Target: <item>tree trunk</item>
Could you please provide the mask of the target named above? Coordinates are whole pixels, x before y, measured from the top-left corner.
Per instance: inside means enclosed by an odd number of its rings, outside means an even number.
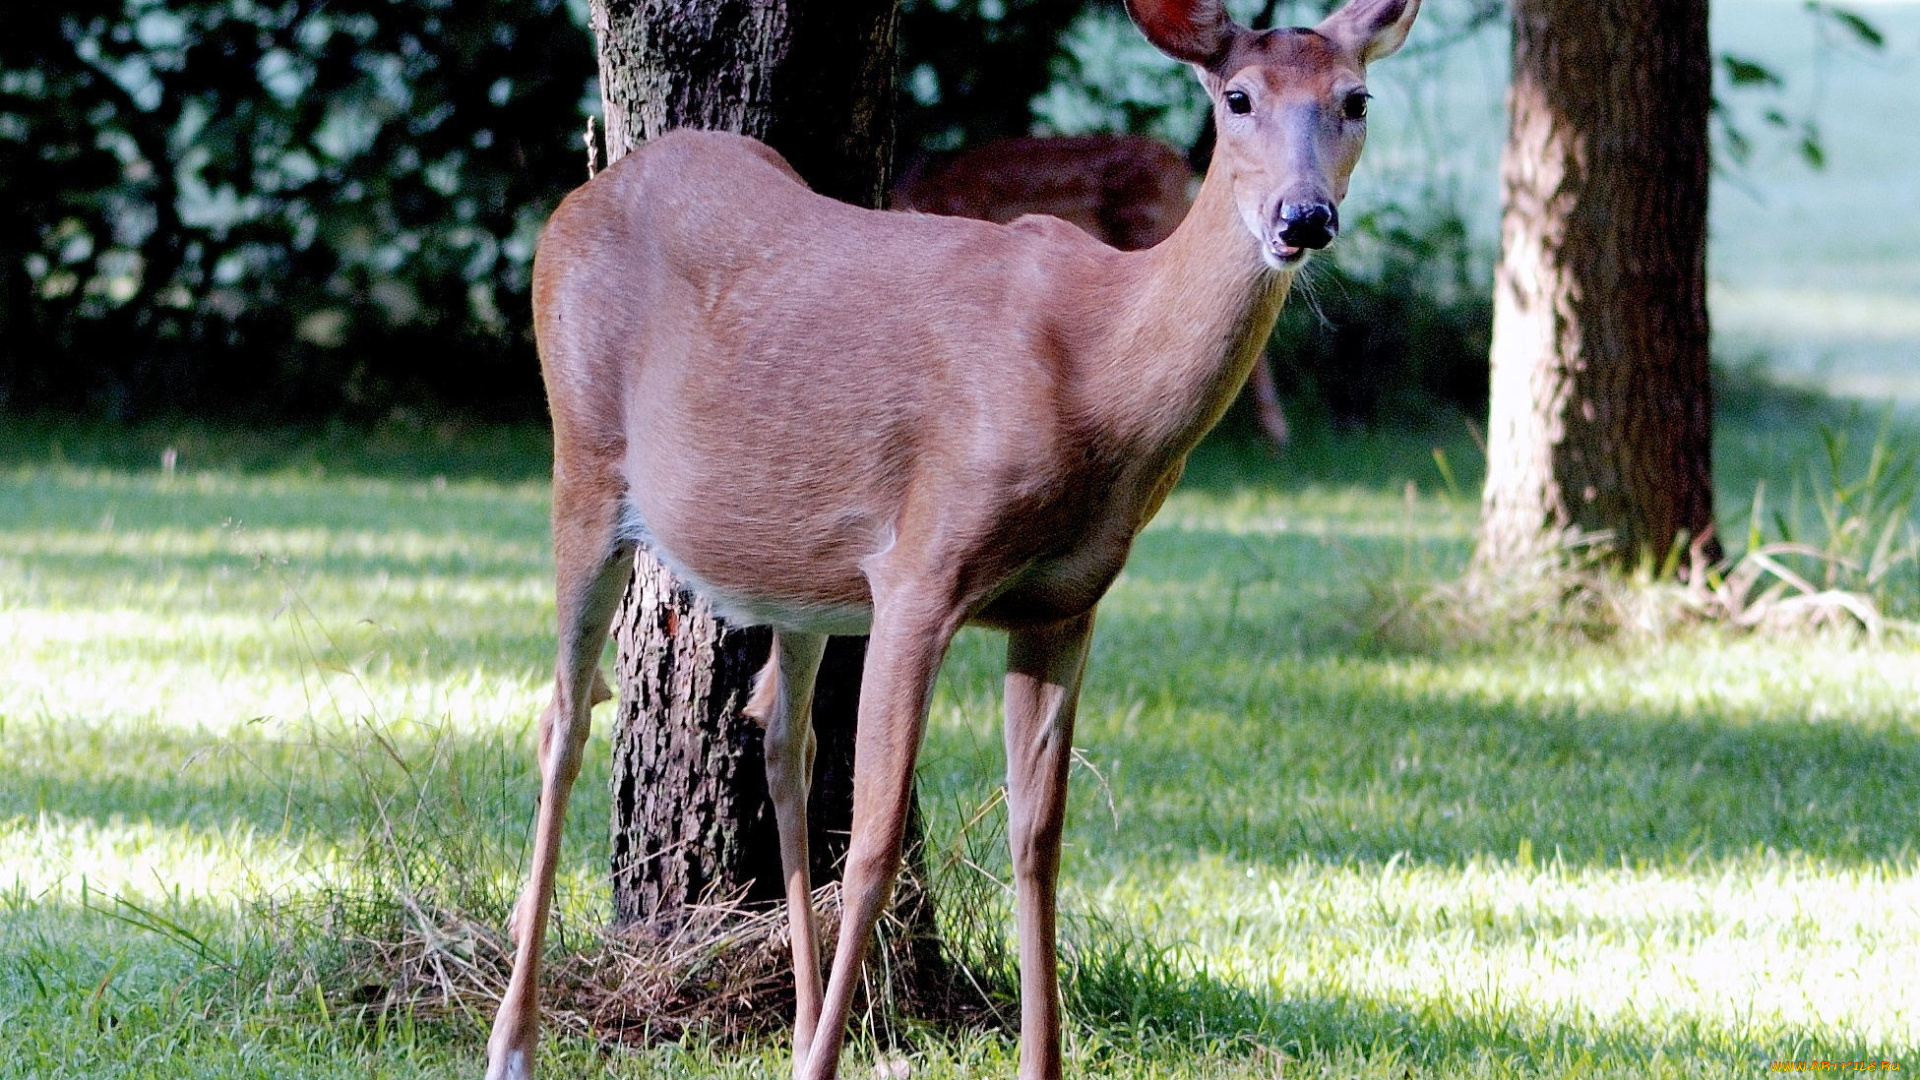
[[[767,629],[730,627],[643,548],[615,624],[620,690],[614,742],[612,868],[616,923],[670,928],[685,905],[718,897],[774,902],[783,895],[775,822],[766,790],[761,728],[740,714],[770,647]],[[895,0],[592,0],[592,21],[597,34],[609,160],[676,126],[731,130],[761,138],[783,154],[817,191],[848,201],[878,207],[888,186],[893,134]],[[854,718],[866,639],[834,639],[823,663],[813,713],[819,744],[810,799],[810,844],[815,884],[838,879],[850,829]],[[893,957],[895,970],[908,979],[931,974],[938,957],[930,906],[914,880],[903,880],[895,899],[913,949]],[[909,879],[921,879],[918,812],[909,821]]]
[[[760,727],[741,715],[754,677],[768,656],[771,635],[765,627],[732,627],[714,615],[706,601],[688,592],[659,561],[643,550],[637,553],[635,574],[615,623],[620,689],[614,748],[612,855],[616,923],[671,924],[680,908],[704,898],[743,896],[749,902],[775,902],[783,897],[776,825],[767,792]],[[820,673],[814,714],[820,740],[809,807],[811,869],[816,883],[836,880],[847,847],[851,808],[852,739],[865,638],[834,639]]]
[[[896,0],[592,0],[592,22],[597,35],[609,161],[668,130],[683,127],[733,131],[761,139],[781,153],[816,191],[855,204],[882,206],[893,151]]]
[[[1607,533],[1619,560],[1663,559],[1676,543],[1707,536],[1712,524],[1711,395],[1705,298],[1705,251],[1711,75],[1706,0],[1515,0],[1508,139],[1503,160],[1502,260],[1496,275],[1488,472],[1477,558],[1482,567],[1508,567],[1533,557],[1570,530]]]

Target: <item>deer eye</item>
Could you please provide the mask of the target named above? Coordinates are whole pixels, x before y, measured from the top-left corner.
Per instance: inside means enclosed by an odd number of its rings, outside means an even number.
[[[1343,105],[1343,116],[1350,121],[1360,121],[1366,118],[1370,95],[1363,91],[1355,91],[1347,96]]]
[[[1245,92],[1238,90],[1229,90],[1224,95],[1224,100],[1229,112],[1238,115],[1245,115],[1251,111],[1252,105],[1250,98]]]

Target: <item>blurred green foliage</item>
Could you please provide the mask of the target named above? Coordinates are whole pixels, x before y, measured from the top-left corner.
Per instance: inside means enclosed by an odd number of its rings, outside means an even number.
[[[1061,37],[1088,8],[1103,8],[1123,20],[1125,16],[1118,0],[901,0],[899,27],[901,102],[898,118],[898,140],[902,161],[928,151],[948,150],[990,139],[1028,135],[1033,122],[1032,101],[1048,90]]]
[[[77,0],[14,7],[0,41],[0,198],[11,211],[0,222],[0,405],[72,407],[111,415],[235,406],[293,414],[365,409],[430,394],[479,409],[537,410],[539,398],[524,342],[527,271],[539,221],[582,171],[577,121],[593,68],[590,41],[559,0]]]
[[[1338,428],[1422,428],[1464,417],[1479,421],[1487,412],[1492,314],[1491,279],[1471,243],[1460,214],[1441,203],[1433,210],[1388,205],[1360,215],[1346,228],[1342,258],[1311,264],[1277,324],[1272,349],[1276,383],[1296,428],[1325,424]]]

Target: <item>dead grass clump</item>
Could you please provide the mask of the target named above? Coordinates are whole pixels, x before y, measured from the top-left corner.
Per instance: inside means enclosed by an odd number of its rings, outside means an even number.
[[[638,927],[557,934],[542,966],[542,1012],[550,1024],[600,1042],[650,1046],[694,1034],[723,1043],[772,1034],[790,1026],[795,1001],[788,924],[784,908],[721,901],[689,907],[671,928]],[[339,961],[318,984],[333,1008],[371,1018],[393,1012],[488,1022],[506,991],[514,954],[511,939],[499,926],[475,918],[451,906],[400,896],[387,919],[338,931]],[[926,951],[906,937],[906,925],[891,913],[885,916],[859,1001],[860,1012],[883,1028],[898,1015],[986,1025],[999,1013],[991,993],[945,967],[926,972]],[[823,886],[814,896],[824,953],[832,955],[841,907],[838,883]]]
[[[1411,557],[1400,574],[1370,575],[1372,637],[1388,645],[1425,650],[1626,638],[1657,641],[1692,627],[1713,626],[1758,633],[1848,632],[1876,638],[1892,633],[1920,637],[1920,463],[1920,448],[1889,412],[1864,452],[1848,444],[1858,416],[1839,426],[1820,426],[1822,455],[1792,487],[1783,505],[1769,506],[1765,484],[1757,485],[1749,508],[1744,548],[1736,556],[1709,558],[1711,528],[1690,542],[1684,535],[1660,563],[1646,559],[1625,571],[1606,533],[1545,534],[1531,555],[1491,565],[1475,562],[1459,580],[1436,582],[1412,577]],[[1457,495],[1443,455],[1435,458]]]
[[[440,816],[405,820],[446,842],[426,845],[412,830],[396,830],[384,802],[353,883],[290,907],[277,905],[265,913],[282,945],[309,949],[308,962],[280,967],[275,990],[292,1001],[324,1001],[328,1011],[374,1022],[392,1015],[489,1023],[506,991],[514,959],[508,912],[487,852],[460,849],[459,832]],[[789,926],[785,906],[712,898],[679,911],[670,925],[583,928],[556,909],[542,968],[542,1014],[557,1027],[608,1045],[653,1046],[691,1036],[727,1044],[790,1030],[795,1002]],[[978,868],[976,856],[994,840],[976,829],[998,803],[997,795],[974,813],[947,850],[927,864],[917,854],[908,858],[893,903],[882,914],[855,999],[854,1027],[880,1044],[898,1044],[907,1021],[949,1030],[1013,1030],[1017,977],[1002,934],[1005,886]],[[841,911],[840,885],[835,881],[815,890],[813,903],[823,957],[832,957]],[[938,884],[937,893],[911,880],[930,875]]]
[[[269,896],[256,904],[272,959],[259,974],[267,991],[290,1004],[377,1023],[399,1017],[488,1025],[507,989],[513,962],[509,883],[517,882],[520,857],[489,839],[481,807],[455,764],[451,729],[434,732],[426,745],[405,753],[370,720],[352,727],[353,741],[335,749],[359,771],[364,799],[345,807],[348,829],[363,839],[342,865],[320,871],[338,884],[292,901]],[[786,907],[712,897],[676,912],[670,924],[632,927],[585,926],[562,905],[555,908],[542,967],[542,1013],[559,1028],[611,1045],[653,1045],[692,1036],[724,1044],[790,1029],[795,999]],[[947,1028],[1012,1030],[1016,979],[1001,936],[1004,886],[976,868],[977,849],[994,841],[972,831],[998,802],[998,796],[979,810],[931,868],[910,852],[893,904],[882,914],[855,999],[854,1027],[883,1045],[899,1042],[905,1020]],[[813,901],[823,957],[833,955],[841,912],[840,885],[832,882],[815,891]],[[925,876],[938,880],[938,908],[932,890],[914,884]]]
[[[792,1009],[793,992],[784,916],[774,911],[746,911],[728,904],[694,907],[670,936],[641,928],[601,931],[548,952],[542,967],[543,1013],[551,1024],[596,1039],[633,1044],[673,1039],[695,1029],[721,1039],[763,1033]],[[343,940],[349,960],[335,985],[356,985],[354,1005],[372,1013],[398,1009],[420,1014],[460,1014],[489,1019],[506,991],[514,951],[509,935],[451,908],[406,902],[404,923]],[[822,907],[837,906],[837,890],[823,890]]]
[[[1877,638],[1891,633],[1918,634],[1920,625],[1888,615],[1879,579],[1848,588],[1859,567],[1832,549],[1788,541],[1756,542],[1737,557],[1711,561],[1706,555],[1709,532],[1657,567],[1646,561],[1627,573],[1620,570],[1605,536],[1569,531],[1528,559],[1493,567],[1476,564],[1457,580],[1438,582],[1389,581],[1372,587],[1372,636],[1389,645],[1419,650],[1613,640],[1657,642],[1697,627],[1722,627],[1736,631],[1773,634],[1841,631]]]

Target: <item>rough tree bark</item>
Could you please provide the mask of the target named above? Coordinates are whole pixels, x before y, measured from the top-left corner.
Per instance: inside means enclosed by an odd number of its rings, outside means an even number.
[[[879,207],[886,191],[893,148],[896,0],[593,0],[591,18],[597,37],[609,161],[672,127],[689,127],[735,131],[761,139],[780,151],[816,191],[851,202]]]
[[[1508,137],[1503,162],[1502,259],[1496,275],[1488,472],[1477,558],[1483,567],[1503,568],[1531,559],[1569,530],[1609,533],[1621,561],[1664,557],[1678,540],[1705,536],[1712,525],[1711,415],[1705,261],[1711,61],[1707,32],[1707,0],[1515,0]]]
[[[614,738],[612,865],[616,922],[670,928],[684,906],[715,896],[770,902],[783,896],[775,822],[766,789],[760,727],[740,714],[770,645],[766,629],[729,627],[643,548],[636,556],[635,576],[615,621],[620,695]],[[816,190],[850,202],[879,206],[888,186],[893,136],[895,0],[592,0],[592,22],[597,38],[609,161],[672,127],[727,129],[761,138],[783,154]],[[852,736],[865,639],[834,639],[823,664],[813,716],[819,743],[809,807],[815,884],[838,879],[851,816]],[[929,901],[905,880],[895,900],[915,947],[893,958],[896,972],[912,979],[938,961]],[[920,838],[917,814],[910,824],[909,844]]]

